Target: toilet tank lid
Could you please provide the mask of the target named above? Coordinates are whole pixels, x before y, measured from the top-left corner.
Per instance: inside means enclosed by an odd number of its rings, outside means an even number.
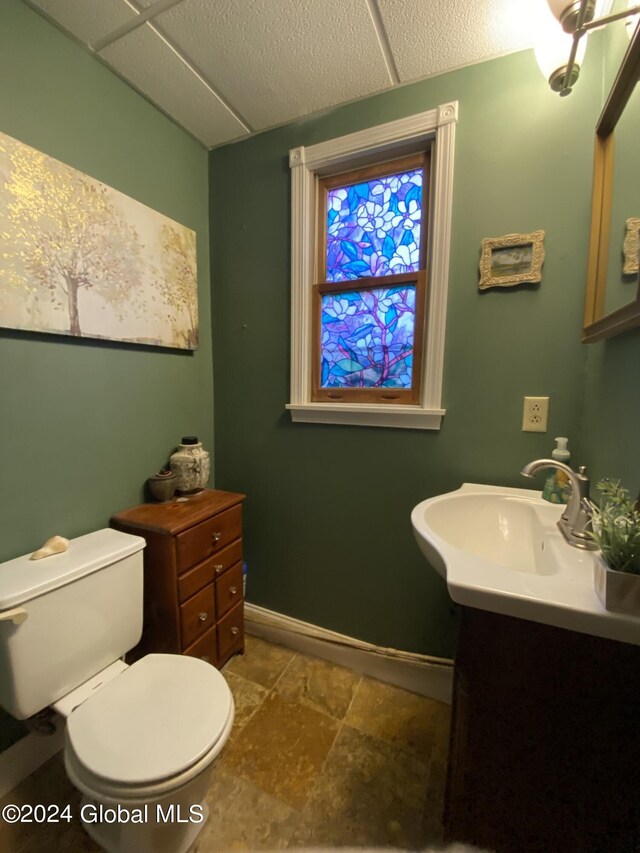
[[[67,551],[32,561],[29,554],[0,564],[0,612],[15,607],[112,564],[142,550],[146,544],[143,538],[107,528],[72,539]]]

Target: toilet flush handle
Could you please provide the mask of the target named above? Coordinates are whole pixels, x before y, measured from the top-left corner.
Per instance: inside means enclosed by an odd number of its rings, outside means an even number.
[[[28,618],[28,611],[23,607],[18,607],[0,613],[0,621],[12,621],[16,626],[22,623]]]

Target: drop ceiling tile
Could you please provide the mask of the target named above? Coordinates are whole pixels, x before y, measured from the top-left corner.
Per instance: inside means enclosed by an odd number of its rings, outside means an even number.
[[[66,30],[85,43],[90,43],[104,36],[138,15],[132,7],[123,0],[30,0],[31,4],[42,11]]]
[[[246,129],[220,101],[212,91],[193,73],[160,36],[155,33],[149,24],[145,24],[101,50],[98,54],[117,72],[208,147],[212,146],[246,135]]]
[[[254,129],[263,129],[389,87],[390,80],[365,0],[216,0],[185,0],[153,20]]]
[[[406,82],[507,53],[530,48],[533,42],[533,28],[531,24],[531,0],[428,0],[378,0],[381,15],[388,37],[401,81]]]

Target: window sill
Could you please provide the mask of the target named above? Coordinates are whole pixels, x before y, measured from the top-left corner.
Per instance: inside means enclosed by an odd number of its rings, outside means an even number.
[[[287,404],[286,408],[290,410],[292,421],[298,423],[316,423],[415,429],[440,430],[445,409],[425,409],[418,406],[403,405],[356,404],[308,403],[306,404]]]

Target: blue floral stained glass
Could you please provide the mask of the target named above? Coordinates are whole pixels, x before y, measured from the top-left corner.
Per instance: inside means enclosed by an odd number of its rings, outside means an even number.
[[[367,277],[413,272],[419,269],[423,173],[422,168],[376,178],[365,182],[327,190],[327,229],[326,282],[337,282]]]
[[[372,387],[411,388],[416,294],[415,284],[321,295],[321,388],[343,388]]]

